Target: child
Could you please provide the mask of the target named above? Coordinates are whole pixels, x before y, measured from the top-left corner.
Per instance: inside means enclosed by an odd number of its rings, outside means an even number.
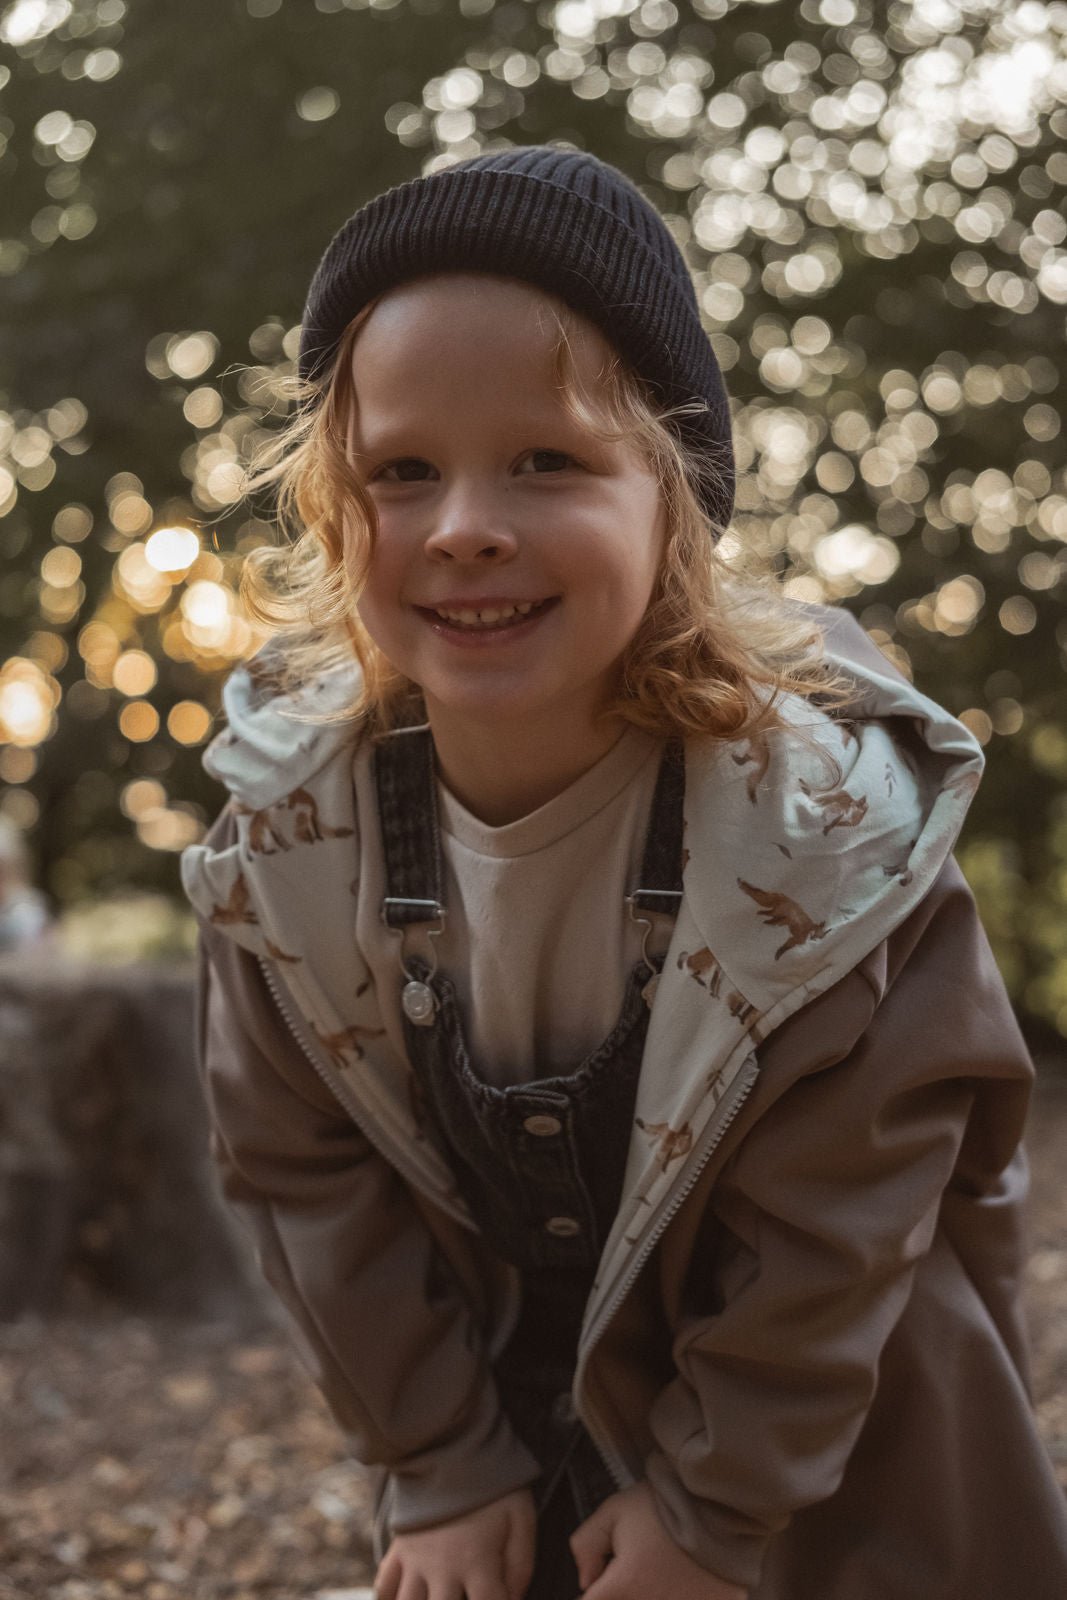
[[[845,615],[787,604],[772,588],[728,572],[715,547],[733,505],[727,399],[681,255],[662,220],[619,173],[583,154],[534,147],[479,157],[377,197],[352,217],[325,250],[305,310],[300,363],[304,404],[257,483],[277,484],[282,517],[304,530],[291,551],[260,552],[248,575],[254,604],[278,635],[227,687],[228,723],[208,759],[233,796],[205,843],[186,852],[185,884],[202,922],[201,1050],[222,1174],[356,1459],[380,1469],[378,1596],[403,1600],[917,1600],[1052,1600],[1067,1591],[1067,1516],[1028,1409],[1020,1300],[1021,1129],[1032,1073],[966,886],[949,854],[982,763],[968,732],[898,676]]]

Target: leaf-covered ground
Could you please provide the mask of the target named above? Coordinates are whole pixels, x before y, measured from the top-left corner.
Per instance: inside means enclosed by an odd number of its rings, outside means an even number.
[[[134,1594],[152,1600],[308,1600],[368,1582],[367,1494],[361,1477],[343,1458],[337,1431],[280,1336],[268,1331],[238,1340],[224,1328],[156,1324],[118,1317],[90,1321],[23,1322],[0,1332],[0,1413],[3,1417],[4,1455],[0,1478],[0,1600],[105,1600]]]
[[[349,1600],[369,1581],[366,1486],[344,1459],[337,1432],[281,1336],[270,1328],[246,1329],[159,1323],[99,1313],[90,1317],[0,1327],[0,1409],[4,1438],[0,1475],[0,1600],[115,1600],[132,1595],[161,1600]],[[1032,1121],[1031,1144],[1035,1178],[1029,1295],[1039,1424],[1067,1488],[1067,1230],[1060,1171],[1067,1132],[1067,1075],[1047,1073]]]

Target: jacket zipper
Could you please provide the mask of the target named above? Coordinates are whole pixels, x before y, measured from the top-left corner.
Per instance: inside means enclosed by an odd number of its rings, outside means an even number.
[[[425,1181],[402,1151],[395,1149],[384,1150],[367,1121],[356,1097],[351,1095],[343,1080],[328,1071],[305,1038],[281,992],[280,986],[270,964],[262,957],[257,957],[271,995],[292,1036],[323,1082],[367,1139],[392,1166],[414,1187],[423,1193],[439,1208],[467,1229],[473,1227],[469,1217],[455,1208],[442,1196],[427,1189]]]
[[[758,1076],[759,1068],[754,1058],[742,1067],[717,1111],[715,1122],[698,1161],[663,1210],[657,1224],[637,1253],[619,1286],[586,1336],[586,1361],[634,1284],[655,1245],[688,1196],[739,1111]],[[262,957],[257,957],[269,990],[292,1036],[327,1088],[337,1098],[364,1135],[397,1170],[455,1220],[469,1228],[471,1221],[425,1189],[425,1185],[406,1159],[397,1159],[395,1152],[384,1152],[343,1082],[335,1081],[306,1041],[284,999],[271,965]],[[606,1430],[598,1431],[591,1410],[578,1413],[615,1484],[623,1489],[632,1479],[621,1453],[611,1443]]]
[[[654,1228],[637,1252],[618,1287],[586,1334],[583,1373],[593,1349],[599,1341],[636,1281],[646,1261],[665,1230],[697,1183],[704,1169],[740,1110],[759,1075],[759,1066],[754,1056],[742,1067],[717,1111],[715,1123],[698,1160],[662,1212]],[[610,1441],[609,1434],[591,1410],[579,1410],[576,1396],[576,1408],[608,1471],[620,1489],[632,1482],[632,1476],[622,1455]]]

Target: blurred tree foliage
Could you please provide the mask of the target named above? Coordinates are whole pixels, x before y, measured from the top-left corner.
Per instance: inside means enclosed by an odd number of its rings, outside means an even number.
[[[177,850],[199,834],[219,798],[198,767],[224,674],[255,642],[233,599],[241,553],[270,534],[248,507],[232,508],[244,465],[283,413],[275,380],[292,370],[306,282],[329,235],[372,192],[502,142],[569,141],[617,163],[667,212],[693,266],[708,324],[734,397],[739,464],[738,542],[772,553],[792,594],[848,603],[890,658],[966,721],[987,748],[989,769],[960,850],[1011,989],[1028,1017],[1067,1034],[1067,629],[1061,606],[1067,569],[1067,486],[1060,423],[1067,297],[1067,4],[982,0],[564,0],[182,0],[15,0],[0,12],[0,262],[5,306],[0,372],[0,629],[0,806],[37,833],[46,885],[64,903],[129,885],[175,891]]]

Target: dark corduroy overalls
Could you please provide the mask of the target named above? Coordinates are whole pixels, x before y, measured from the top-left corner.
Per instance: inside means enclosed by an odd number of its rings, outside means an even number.
[[[453,983],[419,959],[405,957],[404,1035],[425,1111],[451,1161],[460,1191],[488,1242],[521,1273],[522,1307],[517,1327],[494,1370],[512,1424],[543,1468],[534,1490],[538,1511],[538,1559],[526,1600],[570,1600],[578,1594],[577,1575],[567,1542],[571,1533],[616,1487],[586,1431],[574,1416],[571,1394],[580,1328],[601,1252],[617,1212],[650,1008],[644,992],[663,958],[648,955],[629,975],[620,1017],[608,1037],[571,1072],[499,1089],[479,1078],[471,1065]],[[376,750],[375,767],[386,874],[385,921],[402,936],[407,925],[441,922],[443,885],[432,737],[426,727],[387,736]],[[670,744],[661,763],[644,854],[641,884],[631,900],[633,913],[676,913],[681,891],[683,760],[681,746]]]

